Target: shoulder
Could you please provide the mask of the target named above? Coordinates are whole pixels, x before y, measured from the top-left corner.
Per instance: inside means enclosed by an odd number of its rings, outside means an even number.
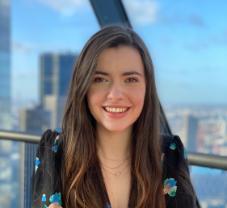
[[[170,161],[176,165],[180,165],[182,163],[188,162],[187,159],[187,155],[186,150],[179,136],[175,135],[161,135],[162,152],[164,153],[165,160],[166,159]]]
[[[176,148],[180,149],[184,149],[183,143],[182,142],[179,136],[177,135],[172,135],[162,134],[161,137],[162,148],[163,152],[164,152],[170,149],[173,150],[177,149]]]
[[[61,197],[60,192],[61,186],[60,177],[62,158],[62,145],[61,130],[59,129],[52,130],[48,129],[42,134],[41,139],[38,146],[35,161],[33,174],[32,181],[32,188],[33,196],[32,207],[39,207],[43,204],[48,204],[55,199]]]
[[[62,131],[60,128],[56,128],[55,130],[47,129],[42,135],[39,143],[39,147],[46,147],[52,145],[53,143],[58,141],[61,135]]]
[[[186,151],[182,142],[179,136],[175,135],[162,135],[161,139],[162,147],[162,151],[164,155],[163,162],[163,171],[165,176],[168,177],[175,177],[177,178],[181,176],[182,172],[187,175],[189,176],[189,172],[187,156]]]
[[[198,207],[196,204],[196,197],[195,193],[190,177],[189,166],[185,149],[183,144],[179,136],[175,135],[162,135],[161,138],[162,147],[162,151],[164,155],[163,162],[163,176],[164,192],[166,197],[166,201],[167,207],[180,207],[191,208]]]
[[[62,139],[61,130],[59,129],[52,130],[48,129],[42,135],[37,149],[36,158],[35,169],[35,173],[39,170],[43,168],[47,169],[48,168],[53,168],[54,163],[58,163],[60,166],[60,159],[62,151]]]

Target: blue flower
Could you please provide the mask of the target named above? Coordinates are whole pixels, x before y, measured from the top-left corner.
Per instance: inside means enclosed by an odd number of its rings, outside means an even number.
[[[55,138],[54,145],[53,143],[51,150],[52,148],[52,151],[56,153],[58,150],[58,148],[59,144],[58,146],[59,135]]]
[[[44,202],[46,202],[46,194],[43,194],[42,197],[41,201]]]
[[[169,147],[171,150],[175,150],[176,148],[176,144],[175,143],[171,143]]]
[[[51,195],[49,199],[49,202],[52,203],[59,203],[57,204],[62,205],[61,193],[56,193],[52,195]]]
[[[56,153],[58,150],[58,145],[56,144],[54,144],[51,149],[52,149],[52,151]]]
[[[175,179],[173,178],[168,178],[164,180],[164,194],[167,194],[171,197],[177,196],[176,195],[177,188],[176,183],[177,183]]]
[[[36,172],[40,164],[41,163],[39,158],[37,157],[36,156],[35,163],[35,172]]]
[[[58,127],[59,128],[55,128],[55,131],[60,134],[61,132],[62,134],[62,129]]]

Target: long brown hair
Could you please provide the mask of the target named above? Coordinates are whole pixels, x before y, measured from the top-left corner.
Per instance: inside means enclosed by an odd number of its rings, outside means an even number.
[[[143,62],[146,82],[146,89],[144,105],[141,114],[138,119],[134,124],[132,138],[132,175],[135,184],[132,196],[134,204],[133,207],[140,208],[145,208],[149,207],[158,208],[165,208],[162,183],[161,153],[160,146],[159,105],[155,82],[153,65],[148,50],[140,37],[131,29],[124,26],[115,26],[105,27],[91,37],[86,44],[79,56],[76,62],[70,87],[64,115],[62,128],[63,132],[64,165],[62,169],[62,183],[64,207],[71,208],[75,207],[80,208],[84,207],[93,208],[97,208],[104,207],[103,201],[95,179],[93,174],[94,168],[98,163],[98,159],[96,151],[96,140],[95,135],[96,127],[96,123],[89,110],[86,97],[87,92],[91,83],[99,55],[104,49],[124,45],[132,47],[138,50],[141,56]]]

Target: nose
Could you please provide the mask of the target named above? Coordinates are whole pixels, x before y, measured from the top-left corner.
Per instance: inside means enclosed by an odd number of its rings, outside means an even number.
[[[119,86],[121,85],[115,83],[114,85],[113,83],[109,90],[107,95],[107,99],[114,100],[119,100],[123,99],[124,94],[122,86]]]

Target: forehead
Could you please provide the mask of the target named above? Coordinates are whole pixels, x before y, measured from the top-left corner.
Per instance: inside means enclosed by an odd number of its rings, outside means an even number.
[[[123,72],[129,70],[133,70],[142,73],[144,72],[144,68],[142,59],[140,54],[138,50],[132,47],[128,46],[117,46],[119,47],[108,48],[103,50],[100,54],[97,61],[97,70],[101,70],[109,73],[118,72]]]

